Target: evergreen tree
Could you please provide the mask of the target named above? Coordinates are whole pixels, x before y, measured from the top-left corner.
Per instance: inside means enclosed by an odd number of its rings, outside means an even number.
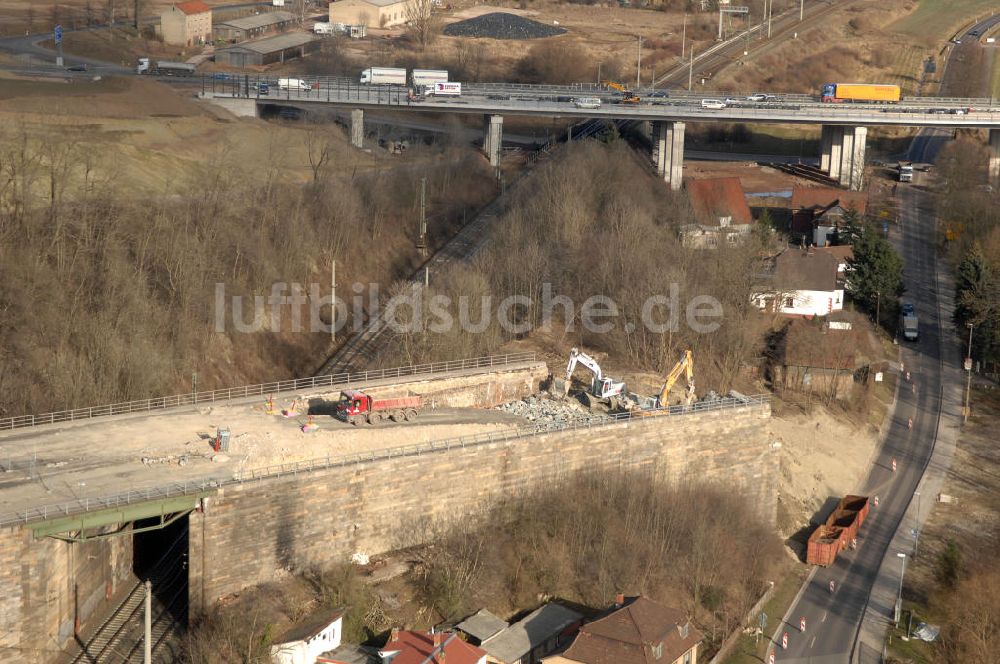
[[[894,303],[896,298],[904,292],[902,277],[903,267],[902,259],[889,243],[871,228],[863,227],[858,232],[852,244],[853,256],[848,262],[849,270],[847,289],[857,305],[871,312],[880,311],[880,318],[885,318],[881,314],[886,308],[884,303]]]

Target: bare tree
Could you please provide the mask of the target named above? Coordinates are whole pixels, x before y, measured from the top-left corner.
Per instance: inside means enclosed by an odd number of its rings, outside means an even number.
[[[317,124],[307,130],[304,138],[307,150],[307,154],[312,173],[314,185],[318,183],[328,164],[331,156],[332,144],[331,137],[328,131],[325,131],[322,125]]]
[[[409,33],[419,45],[422,50],[436,39],[439,29],[439,18],[433,13],[433,0],[409,0],[405,6],[405,14],[407,21]]]

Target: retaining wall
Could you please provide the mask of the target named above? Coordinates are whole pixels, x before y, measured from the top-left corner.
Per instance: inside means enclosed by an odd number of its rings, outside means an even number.
[[[418,455],[387,458],[282,478],[226,487],[190,516],[189,566],[191,610],[208,610],[218,599],[254,584],[270,581],[287,571],[342,561],[355,552],[378,554],[419,538],[419,525],[428,519],[460,517],[476,510],[494,497],[512,494],[571,476],[578,471],[613,471],[625,468],[647,469],[666,480],[694,477],[703,481],[723,483],[743,491],[766,519],[774,522],[779,462],[764,429],[771,410],[768,403],[689,415],[641,419],[587,429],[569,430],[525,438],[446,449]]]

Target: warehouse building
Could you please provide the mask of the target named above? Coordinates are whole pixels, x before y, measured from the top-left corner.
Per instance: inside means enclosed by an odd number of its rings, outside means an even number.
[[[331,23],[341,23],[349,25],[362,25],[367,27],[388,28],[405,24],[417,8],[417,3],[412,0],[336,0],[329,5],[329,19]],[[430,3],[425,3],[426,10],[430,11]]]
[[[292,13],[285,11],[273,11],[216,23],[213,27],[214,39],[232,43],[245,41],[273,33],[280,32],[294,25],[296,20]]]
[[[241,43],[217,49],[215,53],[216,63],[239,67],[268,65],[302,57],[318,50],[321,43],[319,38],[311,34],[300,32],[293,32]]]

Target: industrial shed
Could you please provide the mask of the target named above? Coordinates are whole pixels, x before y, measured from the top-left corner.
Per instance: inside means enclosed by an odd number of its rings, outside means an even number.
[[[230,42],[239,42],[260,37],[266,34],[282,31],[295,24],[295,17],[292,13],[285,11],[274,11],[218,22],[213,25],[212,30],[215,39]]]
[[[320,49],[320,41],[318,37],[310,34],[299,32],[294,32],[238,44],[217,49],[215,53],[215,59],[217,63],[238,67],[267,65],[301,57]]]

